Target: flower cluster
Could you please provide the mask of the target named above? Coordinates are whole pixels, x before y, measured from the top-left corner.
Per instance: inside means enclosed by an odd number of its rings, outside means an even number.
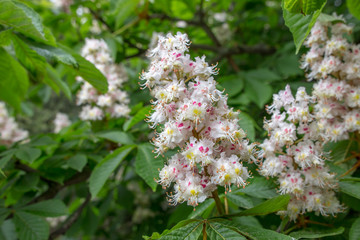
[[[105,41],[96,39],[86,39],[85,45],[82,50],[82,56],[95,65],[104,75],[107,78],[109,86],[107,94],[101,94],[92,86],[80,77],[76,78],[83,83],[80,90],[77,94],[77,104],[82,106],[82,110],[79,117],[83,120],[101,120],[108,114],[113,118],[128,116],[130,110],[128,106],[129,101],[127,93],[120,89],[122,85],[127,79],[126,71],[122,66],[114,63],[112,58],[111,58],[109,49]]]
[[[54,123],[54,133],[58,133],[64,128],[70,125],[71,123],[70,119],[69,119],[68,115],[60,112],[59,111],[56,115],[56,116],[53,123]]]
[[[280,186],[279,190],[280,194],[291,194],[291,199],[286,212],[281,212],[289,217],[293,220],[297,219],[298,214],[314,211],[323,215],[338,213],[342,208],[337,199],[333,190],[337,185],[334,174],[330,173],[324,162],[325,157],[322,150],[323,142],[315,119],[309,109],[314,99],[307,94],[304,87],[300,87],[297,91],[295,98],[292,94],[288,84],[284,90],[273,96],[273,104],[267,109],[271,115],[271,120],[266,120],[264,126],[270,136],[259,146],[263,149],[259,156],[265,159],[260,168],[260,173],[267,177],[276,177]]]
[[[360,125],[360,45],[350,44],[344,36],[351,33],[352,29],[343,23],[332,24],[328,22],[317,22],[312,29],[309,37],[304,44],[310,48],[308,53],[303,57],[302,68],[308,70],[307,76],[308,80],[318,80],[314,85],[313,95],[317,98],[316,104],[314,106],[315,111],[314,114],[322,137],[326,140],[336,141],[349,138],[349,132],[360,131]]]
[[[7,110],[4,102],[0,102],[0,144],[4,145],[8,145],[8,146],[15,142],[17,142],[23,140],[28,137],[28,131],[20,129],[14,118],[9,116],[9,114]]]
[[[142,72],[141,79],[146,81],[144,86],[149,88],[152,94],[156,99],[153,103],[153,112],[148,120],[154,129],[160,123],[162,131],[153,139],[157,154],[161,154],[170,149],[177,149],[178,153],[171,157],[160,172],[160,178],[158,182],[165,188],[174,183],[174,193],[169,194],[169,202],[173,204],[185,202],[194,207],[211,195],[218,185],[224,186],[227,192],[232,184],[239,186],[245,186],[250,173],[241,161],[252,161],[253,157],[254,145],[249,145],[245,139],[246,134],[238,125],[238,113],[228,108],[226,96],[216,89],[216,82],[212,76],[218,72],[215,66],[209,66],[204,57],[196,57],[194,62],[186,52],[190,43],[186,34],[178,33],[174,36],[169,33],[166,37],[160,36],[157,46],[150,51],[149,55],[152,60],[148,72]]]
[[[61,10],[67,11],[72,3],[73,3],[73,0],[50,0],[54,6],[54,8]]]

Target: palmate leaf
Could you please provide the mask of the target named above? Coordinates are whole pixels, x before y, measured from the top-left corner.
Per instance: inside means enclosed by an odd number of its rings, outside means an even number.
[[[27,206],[23,207],[19,210],[34,214],[46,217],[54,217],[63,216],[68,214],[68,211],[66,206],[61,200],[57,199],[53,199],[44,201]]]
[[[29,81],[27,73],[25,69],[21,65],[2,48],[0,48],[0,70],[1,74],[0,83],[0,100],[5,101],[11,105],[16,109],[20,111],[20,104],[21,100],[25,97],[29,85]]]
[[[43,218],[39,216],[21,211],[17,211],[14,215],[14,221],[18,234],[19,239],[24,240],[44,240],[48,239],[49,233],[49,225],[44,218]]]
[[[155,178],[158,178],[159,174],[159,168],[160,170],[163,166],[163,160],[160,158],[155,158],[155,156],[152,151],[153,151],[153,146],[148,143],[144,143],[146,144],[142,144],[138,145],[138,150],[136,158],[135,166],[135,170],[138,175],[144,179],[147,184],[151,187],[153,191],[155,191],[157,186],[157,181],[156,183]]]
[[[46,74],[46,62],[45,58],[37,54],[36,51],[32,50],[29,46],[18,37],[14,34],[12,34],[12,41],[16,55],[16,56],[19,61],[35,78],[39,79],[43,79]]]
[[[304,15],[303,13],[297,13],[291,12],[284,7],[284,0],[283,1],[283,16],[285,21],[285,25],[289,28],[293,36],[294,41],[296,48],[296,54],[298,53],[303,43],[310,32],[312,27],[313,27],[321,13],[322,10],[326,3],[326,1],[319,1],[323,3],[322,4],[317,10],[313,11],[314,9],[311,4],[308,4],[307,7],[308,15]]]
[[[349,237],[350,240],[355,240],[360,239],[360,218],[357,218],[350,228]]]
[[[159,239],[162,240],[197,240],[199,237],[202,231],[203,226],[203,222],[198,220],[185,220],[176,225],[175,227],[170,230],[165,231],[161,236]]]
[[[220,223],[228,228],[238,232],[247,237],[250,239],[259,240],[277,239],[278,240],[293,240],[293,238],[283,234],[278,233],[274,231],[257,227],[250,226],[237,223],[233,221],[229,221],[228,220],[224,221],[220,221]]]
[[[66,82],[61,79],[58,73],[50,64],[46,64],[46,70],[47,74],[45,78],[44,77],[44,82],[46,83],[57,93],[58,93],[60,89],[70,101],[72,98],[71,91],[69,87]]]
[[[290,12],[293,13],[301,13],[307,15],[311,14],[320,9],[325,2],[326,4],[326,0],[284,0],[284,8]]]
[[[97,137],[102,138],[109,140],[113,142],[124,144],[134,144],[133,138],[132,135],[126,133],[121,131],[117,131],[115,130],[113,131],[106,131],[100,132],[96,134]]]
[[[350,13],[358,19],[360,19],[360,0],[347,0],[346,2]]]
[[[325,237],[329,236],[333,236],[341,234],[344,232],[344,228],[342,227],[338,227],[340,228],[335,228],[323,230],[319,229],[309,229],[293,232],[289,235],[292,237],[296,239],[312,239]]]
[[[358,199],[360,199],[360,182],[346,181],[342,181],[339,183],[340,187],[340,191],[344,192],[345,193]]]
[[[89,184],[90,192],[93,198],[96,197],[99,192],[111,174],[119,165],[125,158],[135,147],[135,145],[126,145],[116,150],[103,159],[102,161],[98,163],[91,175],[89,180]]]
[[[266,201],[250,209],[245,210],[239,213],[228,215],[229,217],[242,216],[266,215],[275,212],[277,212],[282,210],[286,210],[288,203],[290,199],[290,195],[281,195]]]
[[[266,179],[262,177],[255,177],[251,179],[250,180],[250,184],[244,188],[233,188],[233,193],[237,193],[239,192],[247,194],[247,195],[259,198],[263,198],[268,199],[275,197],[279,194],[276,193],[276,186],[273,182]]]
[[[209,239],[216,240],[234,240],[238,239],[241,240],[245,240],[247,239],[238,232],[220,223],[216,222],[208,222],[206,231]]]
[[[22,3],[16,1],[6,0],[2,0],[0,3],[0,24],[10,27],[17,31],[38,41],[46,43],[50,45],[55,45],[55,40],[51,33],[43,27],[40,16],[32,9],[26,5]]]
[[[72,66],[73,67],[78,69],[79,65],[75,59],[71,54],[66,51],[62,49],[47,45],[31,41],[26,41],[30,48],[34,50],[40,55],[44,57],[49,61],[53,61],[60,62],[66,65]]]
[[[143,121],[146,116],[151,110],[151,106],[145,106],[140,110],[131,118],[126,122],[125,123],[123,127],[124,129],[124,131],[128,131],[131,127],[140,122]]]
[[[15,156],[19,159],[29,163],[31,163],[33,162],[40,157],[41,153],[41,150],[37,148],[24,147],[20,147],[15,153]]]
[[[203,212],[204,213],[210,210],[210,211],[215,207],[215,203],[214,199],[208,199],[201,203],[195,208],[195,209],[188,217],[188,218],[193,219],[199,216],[203,216]]]

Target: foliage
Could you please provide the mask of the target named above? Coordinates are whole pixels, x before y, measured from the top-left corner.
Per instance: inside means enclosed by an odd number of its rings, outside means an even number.
[[[245,188],[233,188],[226,195],[223,187],[218,187],[218,198],[206,200],[195,208],[186,205],[168,206],[166,192],[157,185],[158,174],[166,159],[176,151],[156,158],[151,143],[152,131],[144,120],[151,109],[149,92],[140,90],[138,75],[149,63],[145,56],[148,49],[154,46],[155,34],[180,31],[188,34],[192,42],[192,57],[206,55],[207,60],[219,67],[218,88],[228,94],[228,104],[236,110],[240,109],[239,124],[247,133],[250,142],[262,142],[266,135],[262,127],[266,105],[271,103],[272,95],[289,84],[293,90],[302,85],[311,93],[312,83],[306,82],[303,71],[299,67],[300,55],[306,50],[301,47],[316,21],[343,21],[331,13],[343,14],[347,22],[355,24],[352,40],[359,43],[359,0],[338,1],[292,0],[274,1],[264,0],[224,1],[136,0],[74,0],[56,9],[52,1],[0,0],[0,100],[6,102],[9,112],[16,116],[21,127],[30,131],[30,139],[7,146],[0,146],[0,239],[182,239],[299,239],[304,238],[359,239],[360,211],[359,133],[355,133],[347,140],[326,144],[330,168],[340,181],[338,196],[346,208],[337,218],[317,216],[313,214],[304,215],[295,223],[275,213],[286,208],[289,199],[288,195],[279,195],[274,182],[259,175],[255,164],[248,164],[253,176]],[[74,79],[79,75],[100,92],[105,93],[108,88],[107,77],[89,61],[80,55],[81,49],[87,37],[105,39],[115,63],[124,65],[130,80],[122,88],[129,93],[131,111],[129,117],[115,119],[108,116],[102,121],[79,121],[79,109],[76,105],[76,96],[81,84]],[[72,121],[71,125],[64,128],[58,133],[53,133],[53,119],[58,111],[67,113]]]

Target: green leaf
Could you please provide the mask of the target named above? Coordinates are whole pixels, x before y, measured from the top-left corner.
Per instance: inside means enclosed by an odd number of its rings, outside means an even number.
[[[305,13],[305,15],[308,15],[313,13],[317,11],[317,10],[321,10],[326,3],[328,1],[324,0],[301,0],[303,4],[303,13]]]
[[[1,224],[1,231],[0,235],[0,239],[7,240],[16,240],[18,239],[15,226],[12,219],[9,219],[5,221]],[[3,235],[3,238],[1,238],[2,237]]]
[[[14,154],[13,153],[15,152],[12,152],[8,154],[1,157],[0,160],[0,169],[5,167],[7,164],[12,158]]]
[[[294,238],[297,239],[304,239],[302,238],[309,239],[320,238],[329,236],[333,236],[341,234],[344,232],[344,228],[342,227],[338,227],[340,228],[322,230],[316,229],[309,229],[293,232],[292,231],[289,235]]]
[[[12,38],[12,40],[16,56],[19,61],[34,77],[38,79],[42,79],[44,77],[46,70],[45,66],[46,62],[45,58],[37,54],[36,51],[32,50],[28,45],[15,35],[13,33]]]
[[[252,70],[245,73],[245,77],[251,81],[255,79],[260,82],[264,82],[269,83],[277,81],[281,81],[283,80],[281,76],[280,76],[274,72],[266,68],[257,68],[259,69]]]
[[[360,182],[341,181],[340,183],[339,181],[340,190],[345,193],[356,198],[360,199]]]
[[[76,154],[76,155],[68,159],[67,165],[71,168],[77,170],[79,172],[81,172],[83,168],[84,168],[87,163],[87,159],[86,155],[82,154]]]
[[[53,61],[60,62],[78,69],[79,65],[73,56],[65,51],[63,49],[50,46],[43,44],[38,43],[29,41],[27,41],[31,49],[35,50],[38,54],[44,57],[49,61]]]
[[[360,0],[348,0],[346,1],[348,9],[351,14],[358,19],[360,19]]]
[[[238,240],[236,239],[242,240],[242,239],[246,240],[246,238],[236,231],[218,222],[211,222],[209,221],[207,225],[208,225],[206,231],[209,238],[209,239],[214,240]]]
[[[233,216],[248,216],[261,215],[265,215],[283,210],[286,210],[288,203],[290,199],[290,195],[280,195],[280,196],[273,198],[262,203],[258,205],[253,208],[246,210],[236,214],[230,215]]]
[[[40,16],[32,9],[26,5],[22,3],[9,0],[2,0],[0,3],[0,24],[5,25],[11,27],[15,30],[23,34],[39,41],[45,42],[52,45],[55,45],[54,38],[49,31],[45,33],[44,28],[42,24]]]
[[[360,218],[357,218],[353,224],[352,225],[350,229],[349,236],[349,240],[356,240],[360,239]]]
[[[239,115],[239,120],[238,122],[241,128],[247,133],[247,137],[252,141],[255,141],[255,124],[256,124],[252,117],[246,113],[242,112],[240,112]]]
[[[1,74],[0,83],[0,99],[8,103],[12,106],[19,111],[21,110],[20,102],[26,95],[29,84],[29,81],[27,73],[25,69],[7,53],[4,49],[0,48],[0,70]]]
[[[140,1],[141,0],[118,0],[117,3],[117,5],[114,13],[115,15],[115,27],[118,28],[122,25],[123,25],[124,21],[132,14],[133,14],[138,5]]]
[[[54,91],[58,93],[59,88],[64,94],[70,101],[72,98],[71,91],[69,87],[65,81],[61,80],[61,79],[58,73],[51,65],[47,64],[46,67],[47,76],[44,80],[46,83],[52,87]]]
[[[290,12],[294,13],[294,12],[296,13],[301,12],[302,2],[301,0],[284,0],[284,8]]]
[[[151,110],[152,107],[150,106],[145,106],[134,115],[136,116],[134,116],[127,121],[125,123],[123,127],[124,131],[127,131],[133,126],[141,121],[143,121],[145,119],[146,115],[148,115]]]
[[[307,15],[311,14],[317,10],[321,9],[323,4],[327,3],[326,2],[326,0],[284,0],[284,8],[290,12],[295,13],[301,13]]]
[[[215,205],[215,203],[214,199],[208,199],[203,202],[204,203],[199,204],[191,214],[189,214],[188,218],[191,219],[193,219],[199,216],[203,216],[201,215],[206,212],[210,209],[213,209]]]
[[[29,163],[31,163],[33,162],[41,156],[41,150],[36,148],[25,147],[21,147],[15,152],[15,156],[19,159]]]
[[[88,61],[80,55],[75,52],[67,47],[63,46],[60,46],[69,53],[71,53],[73,57],[78,64],[78,68],[75,68],[77,74],[83,78],[83,79],[89,83],[100,92],[102,93],[106,93],[108,89],[108,83],[106,78],[101,72],[101,71],[96,68],[92,63]]]
[[[251,196],[259,198],[265,198],[267,199],[272,198],[278,196],[276,192],[276,185],[271,181],[264,179],[266,178],[260,177],[255,177],[252,179],[250,179],[250,184],[249,184],[244,188],[233,188],[233,193],[239,193],[237,192],[245,193],[250,196]]]
[[[90,192],[93,198],[97,196],[98,193],[101,189],[111,174],[119,165],[125,158],[135,147],[135,145],[127,145],[117,149],[113,152],[107,156],[100,162],[97,165],[91,175],[89,180],[89,184]]]
[[[100,132],[96,134],[97,137],[102,138],[109,140],[113,142],[124,144],[134,144],[134,142],[131,135],[121,131],[103,131],[105,132]]]
[[[20,208],[21,211],[23,211],[37,215],[43,216],[46,217],[54,217],[63,216],[68,214],[68,210],[66,206],[61,200],[57,199],[53,199],[44,201]]]
[[[189,224],[188,222],[190,221],[185,222],[188,224],[180,227],[177,225],[172,229],[164,234],[164,236],[162,233],[160,240],[197,240],[201,234],[203,225],[201,221],[192,220]]]
[[[31,190],[35,190],[38,183],[40,179],[39,175],[36,173],[28,173],[23,175],[19,178],[19,179],[13,186],[14,189],[19,192],[26,192]]]
[[[240,207],[248,209],[254,207],[253,203],[250,197],[233,193],[228,193],[226,196],[228,199],[236,205]]]
[[[285,25],[289,28],[293,36],[295,45],[296,47],[296,54],[298,53],[303,43],[310,32],[321,12],[326,3],[326,0],[325,2],[321,1],[323,3],[320,8],[309,15],[304,16],[302,13],[292,13],[287,10],[286,10],[283,5],[283,16],[285,21]],[[310,4],[308,8],[309,9],[308,11],[312,10],[311,9]]]
[[[153,150],[153,146],[149,143],[145,143],[145,144],[138,145],[138,151],[136,156],[135,169],[136,173],[145,180],[146,183],[151,187],[153,191],[155,191],[157,186],[157,181],[156,183],[155,178],[158,178],[159,174],[159,170],[163,167],[163,160],[158,157],[156,159],[152,151]]]
[[[6,46],[11,44],[11,33],[12,33],[11,29],[7,29],[7,30],[0,31],[0,46]]]
[[[244,80],[242,76],[238,75],[226,75],[228,76],[221,77],[221,79],[219,81],[221,85],[225,90],[224,94],[225,93],[228,94],[229,97],[232,97],[237,95],[244,87]]]
[[[341,161],[345,159],[351,151],[353,151],[357,150],[356,145],[354,141],[347,140],[343,141],[335,142],[330,142],[324,145],[324,151],[329,152],[330,152],[330,156],[332,161],[335,162]]]
[[[294,239],[286,235],[278,233],[274,231],[261,228],[252,226],[244,225],[238,223],[233,221],[225,221],[221,223],[235,230],[236,230],[245,236],[249,237],[250,239],[259,240],[266,240],[270,239],[283,240],[292,240]]]
[[[24,212],[20,211],[14,213],[14,221],[18,234],[19,239],[24,240],[44,240],[48,239],[49,233],[49,226],[45,219],[39,216]]]
[[[272,95],[272,89],[270,85],[263,81],[255,78],[246,78],[245,93],[250,100],[251,100],[259,106],[259,108],[263,108],[264,105],[271,99]]]

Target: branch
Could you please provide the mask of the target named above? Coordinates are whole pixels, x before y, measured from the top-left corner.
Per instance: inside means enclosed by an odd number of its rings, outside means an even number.
[[[38,170],[24,164],[18,161],[16,161],[15,164],[15,168],[23,171],[27,173],[38,173],[40,175],[40,179],[45,182],[50,186],[51,185],[56,184],[56,182],[52,180],[46,178],[42,176],[41,175],[39,171]]]
[[[94,16],[94,18],[101,22],[102,23],[107,27],[109,31],[113,32],[112,27],[100,16],[98,12],[96,12],[90,8],[89,9],[90,13]]]
[[[68,217],[62,226],[58,229],[52,232],[49,237],[49,240],[51,240],[55,239],[59,236],[64,234],[76,221],[80,216],[82,212],[86,205],[90,202],[91,196],[89,193],[88,194],[85,200],[80,206],[72,215]]]
[[[66,181],[65,180],[64,184],[56,183],[52,185],[54,186],[49,185],[49,189],[39,196],[35,198],[26,205],[29,205],[42,201],[50,199],[56,196],[62,189],[75,184],[80,183],[86,180],[87,180],[90,175],[91,171],[88,169],[82,172],[75,175]]]

